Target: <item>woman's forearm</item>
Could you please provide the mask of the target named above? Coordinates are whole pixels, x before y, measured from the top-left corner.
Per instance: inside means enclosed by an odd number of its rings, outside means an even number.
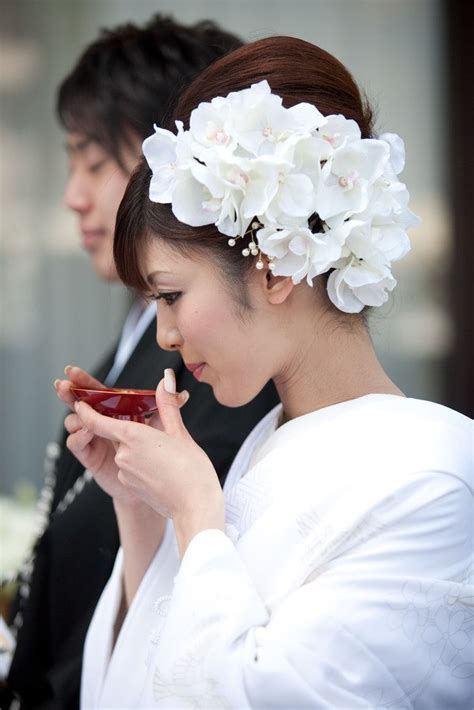
[[[146,504],[123,504],[115,501],[114,506],[117,518],[121,544],[123,551],[124,589],[126,609],[128,609],[149,566],[149,565],[162,541],[167,519],[160,515]]]

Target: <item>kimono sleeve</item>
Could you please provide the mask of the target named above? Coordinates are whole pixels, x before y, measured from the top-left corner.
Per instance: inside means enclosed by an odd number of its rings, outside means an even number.
[[[263,602],[234,544],[219,530],[206,530],[196,536],[188,547],[175,583],[168,614],[150,670],[146,702],[153,706],[171,708],[187,706],[213,708],[308,708],[427,707],[467,708],[470,684],[468,669],[472,639],[472,617],[462,601],[467,589],[461,578],[469,563],[469,531],[460,521],[472,520],[472,501],[462,483],[445,475],[432,482],[430,505],[416,494],[409,506],[402,494],[400,509],[393,500],[387,500],[378,512],[382,517],[384,505],[390,512],[390,523],[337,557],[282,599]]]

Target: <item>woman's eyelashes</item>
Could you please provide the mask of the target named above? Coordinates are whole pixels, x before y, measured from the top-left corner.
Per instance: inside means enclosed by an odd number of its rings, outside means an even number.
[[[171,305],[175,303],[177,299],[181,296],[181,292],[159,292],[161,293],[151,295],[150,298],[155,301],[164,300],[167,305]]]

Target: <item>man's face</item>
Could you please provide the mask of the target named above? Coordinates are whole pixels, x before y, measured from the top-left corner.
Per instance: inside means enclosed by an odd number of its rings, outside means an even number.
[[[98,277],[108,281],[119,280],[113,258],[113,242],[116,214],[130,176],[139,158],[139,140],[135,151],[127,150],[122,153],[126,173],[115,159],[98,144],[82,133],[72,132],[67,135],[67,148],[70,170],[64,196],[65,204],[79,216],[79,226],[83,248],[90,254],[93,267]]]

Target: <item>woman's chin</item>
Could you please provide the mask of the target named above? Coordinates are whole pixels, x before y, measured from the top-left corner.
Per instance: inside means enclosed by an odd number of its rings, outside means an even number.
[[[242,390],[236,391],[230,391],[216,385],[212,387],[215,398],[221,405],[231,408],[236,408],[244,406],[250,402],[259,394],[255,392],[242,392]]]

